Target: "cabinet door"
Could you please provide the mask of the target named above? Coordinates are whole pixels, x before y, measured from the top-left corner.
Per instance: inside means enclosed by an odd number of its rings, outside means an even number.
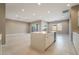
[[[76,46],[77,38],[76,33],[73,32],[73,40],[74,46]]]
[[[73,42],[76,50],[79,55],[79,34],[75,33],[73,33]]]
[[[77,34],[77,40],[76,45],[76,49],[79,55],[79,34]]]

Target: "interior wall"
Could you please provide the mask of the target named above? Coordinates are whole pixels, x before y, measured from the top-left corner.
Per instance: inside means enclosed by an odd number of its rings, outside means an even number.
[[[75,6],[74,5],[71,9],[71,21],[72,31],[75,32],[79,32],[78,21],[78,15],[79,5]]]
[[[11,34],[24,33],[28,33],[28,23],[20,22],[16,21],[6,20],[6,34]]]
[[[62,31],[58,33],[68,34],[69,32],[69,20],[64,20],[66,21],[60,21],[52,22],[48,23],[48,29],[50,33],[52,30],[52,24],[55,24],[62,23]]]
[[[0,43],[5,44],[5,4],[1,3],[0,4],[0,34],[2,34],[2,40],[1,38],[2,42]]]
[[[63,26],[62,27],[62,33],[64,33],[68,34],[69,32],[69,21],[62,22]]]

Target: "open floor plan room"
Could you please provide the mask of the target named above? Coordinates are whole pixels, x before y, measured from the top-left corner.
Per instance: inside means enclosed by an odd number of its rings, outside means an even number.
[[[79,55],[79,4],[77,3],[67,3],[69,4],[65,3],[0,3],[0,55]]]
[[[22,35],[15,34],[17,35],[9,36],[11,37],[7,36],[7,43],[4,47],[3,45],[3,51],[2,49],[3,54],[12,55],[76,55],[77,54],[72,42],[69,40],[69,36],[66,34],[58,34],[56,38],[56,42],[54,43],[44,52],[39,51],[34,49],[30,47],[31,43],[31,41],[30,34],[22,34],[24,35],[20,34]]]

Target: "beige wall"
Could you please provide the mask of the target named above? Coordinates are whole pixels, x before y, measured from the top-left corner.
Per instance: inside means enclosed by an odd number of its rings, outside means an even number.
[[[0,34],[2,34],[2,44],[6,43],[5,42],[5,4],[1,4],[0,2]]]
[[[65,34],[69,33],[69,21],[61,22],[63,23],[63,27],[62,30],[63,28],[62,33],[67,33]]]
[[[17,21],[6,20],[6,34],[10,34],[23,33],[28,33],[28,23],[21,22]]]
[[[71,10],[71,20],[72,26],[71,24],[72,28],[72,31],[78,31],[79,33],[78,21],[77,22],[78,18],[78,15],[79,5],[72,7]]]
[[[50,22],[48,24],[48,32],[51,32],[52,30],[52,24],[55,24],[62,23],[62,31],[59,33],[63,33],[68,34],[69,32],[69,20],[66,20],[62,21]],[[31,22],[30,25],[30,33],[32,29],[31,25],[35,23],[36,25],[36,23],[40,25],[40,32],[41,30],[41,22],[43,21],[34,21],[36,22]]]
[[[48,23],[49,25],[48,24],[49,27],[48,28],[49,32],[52,31],[52,24],[55,24],[62,23],[62,31],[60,33],[66,34],[69,33],[69,21],[67,20],[65,21],[60,21]]]

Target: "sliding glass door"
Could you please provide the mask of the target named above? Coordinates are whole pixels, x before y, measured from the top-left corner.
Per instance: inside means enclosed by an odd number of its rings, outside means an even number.
[[[39,24],[32,24],[32,32],[35,32],[39,31]]]

